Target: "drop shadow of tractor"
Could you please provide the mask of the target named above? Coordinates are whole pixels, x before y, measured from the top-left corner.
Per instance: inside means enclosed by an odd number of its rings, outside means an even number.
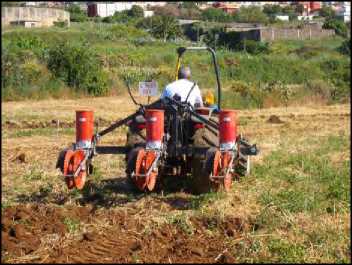
[[[82,190],[73,189],[69,190],[54,191],[53,185],[49,184],[49,185],[40,187],[39,190],[28,195],[26,194],[21,194],[14,200],[19,203],[55,204],[57,205],[76,204],[82,206],[92,205],[95,208],[109,208],[123,206],[130,203],[134,203],[143,198],[150,197],[157,202],[169,204],[172,209],[183,210],[188,210],[194,208],[191,202],[194,198],[189,189],[187,189],[188,184],[186,179],[180,179],[176,180],[172,178],[165,178],[162,182],[158,184],[154,192],[149,192],[145,193],[138,190],[134,184],[127,177],[117,177],[115,178],[105,179],[98,181],[88,180]],[[190,198],[185,198],[185,195],[190,195]],[[182,195],[179,194],[181,191]]]

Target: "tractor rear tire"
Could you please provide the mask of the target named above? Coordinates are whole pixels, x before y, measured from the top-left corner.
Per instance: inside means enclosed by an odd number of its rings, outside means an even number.
[[[145,136],[145,131],[139,131],[139,132],[133,129],[129,128],[129,129],[126,136],[126,144],[127,152],[125,156],[126,166],[126,171],[127,173],[128,163],[131,153],[135,148],[140,147],[145,147],[146,143]]]
[[[136,160],[138,152],[141,148],[144,148],[146,143],[145,138],[145,130],[142,130],[138,131],[133,127],[128,129],[126,140],[126,146],[128,150],[125,157],[126,165],[126,170],[127,182],[130,187],[132,187],[133,191],[137,192],[139,191],[134,182],[131,175],[134,170],[135,170]]]
[[[195,154],[192,159],[192,189],[193,193],[197,194],[206,193],[214,190],[213,184],[209,177],[211,173],[212,167],[212,163],[215,152],[218,145],[218,137],[211,132],[205,128],[199,128],[195,133],[193,137],[194,142],[193,146],[197,148],[207,148],[206,154]]]
[[[140,192],[132,178],[132,173],[135,169],[137,155],[139,151],[142,147],[136,147],[131,150],[130,150],[128,154],[126,154],[127,160],[126,170],[127,182],[128,185],[133,188],[133,191],[138,192]]]

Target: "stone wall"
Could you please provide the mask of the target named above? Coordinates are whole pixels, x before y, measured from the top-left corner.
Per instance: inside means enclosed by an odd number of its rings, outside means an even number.
[[[54,25],[54,22],[63,21],[67,21],[68,25],[70,25],[70,16],[69,12],[60,9],[50,8],[26,7],[2,7],[1,14],[1,19],[2,25],[9,25],[21,21],[33,21],[38,23],[42,26],[46,27]]]
[[[271,41],[287,39],[294,40],[312,39],[316,39],[324,37],[336,35],[334,30],[327,29],[323,29],[316,27],[306,27],[301,29],[287,28],[266,28],[260,29],[260,40],[263,41]]]

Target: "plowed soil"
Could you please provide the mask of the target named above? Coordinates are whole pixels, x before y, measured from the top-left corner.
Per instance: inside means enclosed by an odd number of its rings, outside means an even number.
[[[188,233],[178,226],[168,224],[164,224],[151,231],[146,230],[148,224],[144,220],[128,214],[124,211],[104,210],[96,211],[91,207],[71,207],[63,208],[38,204],[36,205],[21,205],[5,209],[2,218],[2,250],[15,256],[20,256],[42,252],[46,244],[49,248],[45,255],[32,258],[32,262],[68,263],[113,262],[119,263],[144,262],[160,262],[165,263],[174,262],[181,263],[198,262],[202,263],[217,262],[234,262],[236,258],[227,253],[224,237],[237,237],[250,227],[240,219],[234,216],[227,216],[222,222],[215,224],[220,233],[212,235],[205,232],[217,220],[210,220],[196,217],[191,219],[193,231]],[[101,220],[106,220],[110,224],[108,228],[101,230],[92,228],[88,231],[82,232],[72,238],[67,237],[69,232],[65,223],[66,218],[79,220],[85,224],[94,226]]]

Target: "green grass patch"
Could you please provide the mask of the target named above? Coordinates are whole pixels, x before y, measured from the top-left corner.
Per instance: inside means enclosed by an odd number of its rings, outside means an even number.
[[[45,172],[41,170],[36,168],[32,168],[29,173],[25,174],[23,177],[24,180],[26,181],[43,180],[41,179],[45,178]]]
[[[187,234],[190,235],[191,235],[194,233],[194,229],[188,218],[188,216],[183,212],[184,213],[174,215],[170,215],[166,217],[167,219],[167,223],[174,225],[175,225],[178,227]]]
[[[282,145],[280,149],[265,157],[263,162],[254,166],[251,176],[250,183],[255,180],[256,186],[250,189],[257,201],[262,207],[254,222],[256,229],[251,232],[249,236],[254,238],[236,245],[241,261],[252,262],[275,262],[286,263],[309,262],[350,262],[350,233],[344,218],[350,211],[350,160],[346,159],[337,164],[329,157],[336,152],[349,152],[350,140],[348,136],[331,135],[307,140],[296,144],[307,147],[293,153],[288,153],[287,146]],[[340,221],[336,221],[337,216]],[[253,249],[254,245],[258,246]]]
[[[203,207],[225,198],[226,197],[226,193],[222,192],[208,192],[210,193],[205,193],[197,196],[193,196],[190,200],[191,208],[197,210]]]
[[[346,211],[350,201],[350,160],[343,161],[339,166],[334,165],[330,160],[328,154],[337,150],[345,150],[349,149],[347,137],[331,136],[321,140],[321,144],[315,149],[293,154],[289,154],[284,150],[280,150],[272,153],[262,164],[255,167],[253,173],[258,178],[263,178],[268,184],[263,190],[258,198],[263,205],[273,204],[282,210],[288,211],[292,213],[301,212],[329,212],[333,207],[337,211]]]
[[[69,232],[70,233],[74,233],[78,231],[80,227],[80,221],[72,218],[66,217],[63,221],[67,228]]]
[[[304,262],[304,258],[306,251],[306,247],[303,245],[299,244],[295,244],[291,242],[281,239],[271,239],[273,240],[269,241],[268,248],[272,256],[271,262],[272,261],[286,263],[299,263]]]

